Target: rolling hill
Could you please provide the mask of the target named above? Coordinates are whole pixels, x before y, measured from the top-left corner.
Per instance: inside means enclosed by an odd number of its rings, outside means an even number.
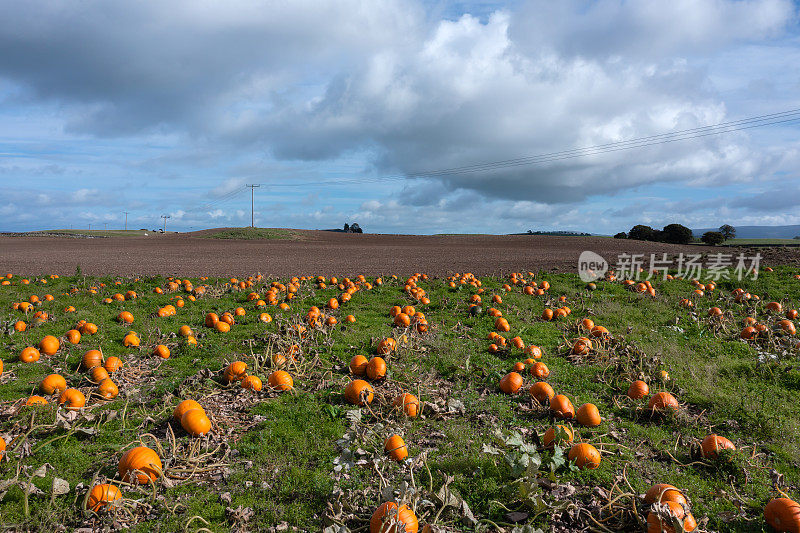
[[[800,234],[800,225],[787,225],[783,226],[735,226],[736,232],[736,238],[743,239],[791,239]],[[692,229],[694,236],[699,237],[708,231],[718,231],[718,228],[706,228],[704,229]]]

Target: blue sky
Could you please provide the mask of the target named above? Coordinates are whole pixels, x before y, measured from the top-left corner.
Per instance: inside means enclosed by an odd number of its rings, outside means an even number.
[[[0,232],[64,227],[120,228],[127,210],[129,228],[157,228],[162,214],[170,214],[169,229],[181,230],[250,224],[250,195],[244,184],[256,183],[256,224],[265,227],[330,228],[357,221],[367,232],[400,233],[477,232],[498,233],[557,228],[615,234],[640,222],[660,227],[673,221],[691,226],[800,224],[800,125],[790,124],[566,161],[465,174],[425,175],[430,171],[598,145],[800,107],[800,36],[797,4],[787,0],[705,0],[450,2],[326,0],[283,2],[238,0],[222,3],[175,1],[0,2]]]

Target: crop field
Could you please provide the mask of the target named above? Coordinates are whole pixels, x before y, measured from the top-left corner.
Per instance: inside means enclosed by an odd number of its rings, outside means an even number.
[[[800,508],[784,499],[800,497],[800,368],[795,330],[800,297],[798,269],[776,265],[753,280],[652,280],[648,286],[607,278],[590,287],[573,274],[538,271],[497,277],[466,274],[397,276],[352,272],[273,277],[139,277],[9,274],[0,284],[0,449],[0,525],[12,530],[255,531],[395,532],[438,531],[774,531],[799,531]]]

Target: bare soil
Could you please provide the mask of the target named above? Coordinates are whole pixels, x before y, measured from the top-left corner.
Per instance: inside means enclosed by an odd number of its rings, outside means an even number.
[[[511,235],[416,236],[402,235],[350,234],[322,231],[295,230],[300,237],[293,240],[223,240],[200,238],[202,232],[128,237],[91,238],[68,238],[56,236],[0,235],[0,271],[31,275],[73,275],[78,265],[86,275],[143,275],[216,276],[247,275],[260,272],[266,275],[283,276],[299,274],[354,275],[361,273],[373,275],[389,274],[408,275],[414,272],[442,275],[465,271],[480,275],[500,275],[515,271],[577,271],[578,257],[583,250],[593,250],[614,265],[619,254],[645,254],[645,269],[651,254],[708,253],[762,253],[762,265],[800,264],[800,248],[711,248],[703,246],[685,246],[597,237],[570,237]]]

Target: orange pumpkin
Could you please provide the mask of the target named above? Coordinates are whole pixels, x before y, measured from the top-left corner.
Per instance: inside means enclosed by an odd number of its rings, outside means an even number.
[[[55,337],[51,335],[47,335],[41,340],[39,344],[39,348],[40,352],[44,354],[49,356],[53,355],[57,352],[60,347],[60,341]]]
[[[764,513],[765,519],[769,525],[779,532],[788,532],[795,533],[800,532],[800,504],[788,498],[774,498],[765,506]]]
[[[789,319],[786,319],[779,321],[778,326],[779,330],[789,335],[796,335],[796,330],[795,326]]]
[[[542,443],[544,447],[549,449],[554,447],[555,443],[559,445],[573,443],[574,433],[568,426],[562,425],[556,425],[558,426],[548,428],[543,437],[542,438]]]
[[[576,413],[576,421],[580,424],[587,427],[595,427],[601,424],[602,420],[597,407],[591,403],[585,403],[579,407]]]
[[[374,397],[374,391],[371,385],[367,382],[358,378],[349,383],[345,388],[344,395],[347,402],[356,405],[365,405],[371,403]]]
[[[112,356],[107,359],[104,366],[105,370],[109,373],[113,373],[117,371],[121,368],[123,364],[121,360],[117,356]]]
[[[211,429],[211,422],[202,408],[198,409],[197,408],[188,410],[181,416],[181,425],[186,432],[195,437],[206,435]]]
[[[501,379],[499,386],[501,391],[507,394],[514,394],[519,391],[523,384],[523,378],[519,373],[515,372],[510,372]]]
[[[59,403],[67,409],[74,410],[79,409],[85,406],[86,399],[83,393],[76,389],[72,388],[66,388],[61,394],[59,398]]]
[[[268,384],[274,389],[280,391],[285,391],[293,388],[293,380],[291,376],[288,372],[282,370],[278,370],[271,373],[268,378]]]
[[[540,359],[543,354],[541,348],[537,346],[533,345],[528,345],[525,349],[525,354],[534,359]]]
[[[44,378],[39,385],[39,389],[43,394],[48,395],[60,393],[67,389],[67,384],[65,378],[58,374],[51,374]]]
[[[600,452],[592,445],[587,443],[579,443],[572,446],[568,455],[568,459],[575,462],[575,465],[579,468],[595,469],[599,467],[601,460]]]
[[[19,360],[24,363],[32,363],[38,361],[40,358],[40,351],[33,347],[25,347],[21,352],[19,356]]]
[[[246,377],[247,373],[247,364],[241,361],[236,361],[229,364],[226,368],[223,374],[225,380],[229,383],[236,381],[240,381]]]
[[[176,421],[180,422],[182,418],[183,414],[190,410],[195,409],[202,409],[201,405],[194,400],[188,399],[182,401],[176,407],[173,412],[173,417]]]
[[[403,439],[398,435],[394,435],[385,440],[384,450],[396,461],[402,461],[408,457],[408,452],[407,447]]]
[[[79,343],[81,338],[81,335],[79,331],[75,329],[71,329],[64,335],[71,344],[75,345]]]
[[[419,528],[417,517],[411,509],[405,505],[399,506],[393,502],[386,502],[377,508],[370,520],[370,533],[417,533]]]
[[[676,529],[672,526],[675,518],[682,524],[682,532],[690,532],[695,530],[697,526],[696,522],[691,513],[686,511],[683,505],[672,501],[666,501],[662,503],[663,507],[658,511],[654,510],[649,513],[647,519],[648,533],[676,533]]]
[[[781,313],[782,311],[782,307],[781,303],[773,301],[774,302],[770,302],[766,305],[766,309],[771,312],[777,313]]]
[[[262,380],[258,377],[253,375],[249,375],[241,381],[241,387],[245,389],[252,390],[257,392],[262,390],[263,386]]]
[[[373,357],[368,363],[366,369],[366,373],[368,378],[372,380],[376,380],[381,379],[385,377],[387,372],[387,366],[383,358],[379,357]]]
[[[640,380],[636,380],[630,384],[627,394],[627,396],[633,399],[641,399],[645,397],[649,394],[649,387],[646,382]]]
[[[549,403],[555,395],[553,388],[546,382],[541,381],[535,383],[529,388],[529,392],[532,397],[536,399],[539,403],[544,405]]]
[[[102,358],[102,353],[98,350],[88,350],[84,355],[82,359],[82,366],[86,369],[90,369],[103,363]]]
[[[98,383],[105,379],[109,378],[109,375],[105,368],[101,366],[97,366],[92,368],[89,373],[90,380],[94,382],[94,383]]]
[[[648,406],[651,410],[656,411],[675,410],[679,409],[679,405],[674,396],[667,392],[660,392],[651,397]]]
[[[744,339],[745,340],[749,340],[753,339],[756,335],[757,331],[754,327],[750,326],[746,326],[748,327],[743,328],[740,333],[740,338]]]
[[[645,494],[644,500],[646,504],[652,504],[657,501],[661,503],[668,501],[672,501],[681,504],[689,504],[682,492],[672,485],[666,484],[654,484]]]
[[[167,346],[159,344],[153,349],[153,354],[163,359],[166,359],[170,357],[171,353]]]
[[[531,366],[530,371],[531,375],[539,379],[547,378],[550,374],[549,369],[545,363],[538,361]]]
[[[47,405],[47,402],[48,403],[46,399],[40,396],[36,395],[32,395],[27,400],[25,405],[28,406]]]
[[[592,343],[587,337],[582,337],[574,342],[572,349],[572,353],[578,355],[583,355],[587,354],[591,351],[593,347]]]
[[[121,458],[118,467],[119,474],[122,480],[131,483],[145,484],[151,481],[154,481],[162,475],[163,469],[161,461],[157,453],[148,447],[141,446],[128,450]]]
[[[394,338],[389,337],[385,339],[380,342],[377,348],[377,353],[380,355],[387,355],[394,351],[397,347],[397,343]]]
[[[205,316],[204,323],[207,327],[211,328],[215,326],[215,324],[219,321],[219,317],[216,313],[210,312],[212,313],[209,313]]]
[[[79,331],[83,334],[88,335],[92,335],[97,333],[98,329],[97,325],[93,323],[87,322],[80,326]]]
[[[555,417],[563,419],[572,419],[575,415],[575,410],[573,405],[567,397],[561,394],[558,394],[553,397],[550,402],[550,409]]]
[[[99,511],[113,502],[122,498],[122,494],[118,487],[110,484],[97,484],[91,489],[87,503],[87,509],[90,509],[95,512],[99,512]]]
[[[420,408],[420,402],[417,397],[409,393],[404,393],[395,398],[393,405],[394,407],[402,411],[407,417],[413,418],[417,416]]]
[[[701,452],[703,457],[709,459],[716,459],[718,456],[718,452],[723,449],[732,450],[736,449],[733,443],[725,437],[719,436],[715,434],[708,434],[703,440],[701,444]]]
[[[98,394],[105,399],[109,400],[114,398],[118,395],[119,391],[117,385],[109,378],[104,378],[99,384],[97,390]]]
[[[123,345],[127,347],[138,347],[140,344],[140,340],[136,334],[130,331],[123,339]]]

